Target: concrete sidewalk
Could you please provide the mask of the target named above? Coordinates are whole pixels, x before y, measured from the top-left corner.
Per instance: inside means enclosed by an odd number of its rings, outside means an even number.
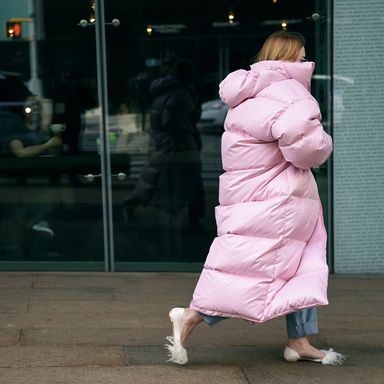
[[[331,276],[329,289],[330,305],[319,309],[320,334],[313,341],[319,347],[331,346],[348,357],[345,365],[335,367],[306,362],[290,364],[283,361],[282,354],[286,336],[284,318],[256,326],[237,320],[228,320],[211,329],[202,324],[192,335],[189,351],[190,364],[183,366],[168,364],[163,346],[165,336],[170,334],[168,311],[171,307],[188,304],[198,275],[182,273],[15,273],[2,272],[0,278],[0,384],[80,384],[87,383],[118,384],[122,383],[213,384],[295,384],[299,383],[384,384],[384,276]]]

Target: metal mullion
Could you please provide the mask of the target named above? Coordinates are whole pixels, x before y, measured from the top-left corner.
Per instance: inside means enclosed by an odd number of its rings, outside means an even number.
[[[101,167],[102,196],[104,239],[104,249],[105,271],[115,271],[114,254],[113,221],[112,206],[111,164],[109,139],[108,134],[109,121],[108,110],[108,95],[106,49],[105,29],[104,0],[95,0],[95,12],[96,20],[95,24],[96,38],[97,78],[98,82],[98,91],[100,111],[99,119],[100,127],[100,145]]]

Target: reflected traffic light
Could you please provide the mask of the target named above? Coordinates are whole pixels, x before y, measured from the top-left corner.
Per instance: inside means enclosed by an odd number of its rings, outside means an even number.
[[[18,39],[22,37],[22,27],[21,22],[6,21],[6,37],[9,38],[14,39]]]

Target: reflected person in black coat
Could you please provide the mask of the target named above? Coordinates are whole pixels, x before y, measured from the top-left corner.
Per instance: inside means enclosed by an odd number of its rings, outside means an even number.
[[[125,200],[125,206],[128,214],[132,214],[135,207],[140,204],[157,207],[176,217],[187,206],[190,227],[196,227],[204,209],[204,194],[201,173],[201,162],[200,153],[202,146],[201,138],[196,126],[201,112],[197,97],[195,85],[195,72],[193,63],[185,59],[179,59],[174,64],[168,76],[155,80],[151,85],[149,91],[153,99],[151,115],[150,147],[147,161],[131,196]]]

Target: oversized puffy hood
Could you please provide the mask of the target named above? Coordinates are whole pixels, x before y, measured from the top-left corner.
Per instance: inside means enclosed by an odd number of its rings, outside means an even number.
[[[238,70],[229,74],[220,84],[220,88],[219,93],[222,100],[232,108],[236,106],[245,100],[251,97],[255,97],[258,93],[273,83],[285,80],[292,79],[296,80],[302,84],[308,90],[310,90],[310,84],[312,75],[316,64],[312,62],[303,62],[269,61],[261,61],[252,65],[249,71],[243,70]]]

